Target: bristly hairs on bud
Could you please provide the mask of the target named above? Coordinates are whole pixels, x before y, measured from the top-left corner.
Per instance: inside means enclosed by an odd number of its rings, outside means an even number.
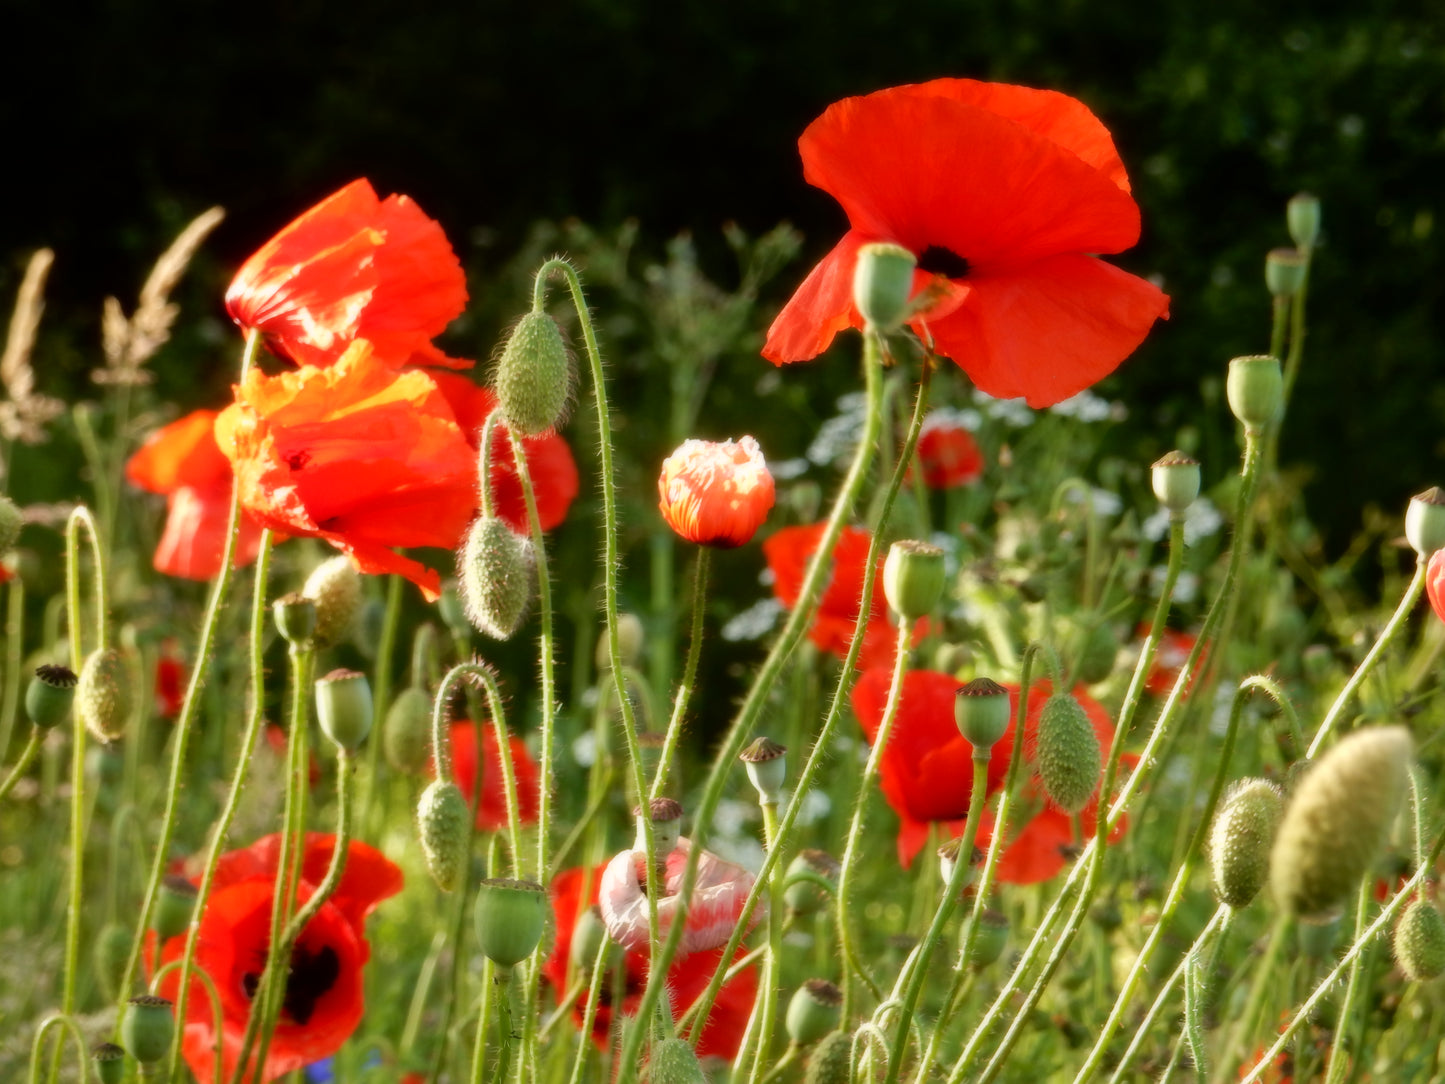
[[[311,636],[313,644],[318,648],[333,646],[344,640],[348,636],[361,607],[362,589],[360,574],[346,555],[338,555],[323,562],[314,569],[305,582],[301,594],[315,602],[316,608],[315,626]]]
[[[1211,829],[1209,849],[1215,892],[1221,902],[1237,911],[1249,905],[1268,879],[1270,854],[1284,809],[1284,797],[1279,787],[1264,779],[1249,779],[1236,782],[1222,800]]]
[[[518,437],[541,435],[563,424],[570,412],[575,381],[575,366],[572,353],[556,320],[543,309],[533,309],[516,319],[496,352],[491,384],[497,396],[502,418],[510,433]]]
[[[1037,735],[1037,765],[1040,778],[1050,799],[1066,812],[1077,813],[1085,806],[1099,785],[1102,762],[1102,754],[1098,737],[1083,707],[1068,693],[1054,693],[1046,701],[1041,714]]]

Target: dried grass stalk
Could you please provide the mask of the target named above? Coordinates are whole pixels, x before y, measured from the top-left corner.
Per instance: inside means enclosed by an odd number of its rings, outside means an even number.
[[[35,392],[35,377],[31,357],[44,304],[43,293],[46,277],[54,259],[53,250],[41,249],[32,256],[23,279],[10,323],[4,352],[0,359],[0,380],[7,398],[0,402],[0,437],[37,445],[46,439],[45,425],[64,410],[62,401]]]

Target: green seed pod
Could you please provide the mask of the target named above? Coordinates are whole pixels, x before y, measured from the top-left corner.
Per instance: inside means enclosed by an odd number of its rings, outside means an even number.
[[[309,645],[315,635],[318,608],[315,600],[300,593],[293,592],[278,598],[273,604],[272,611],[275,624],[282,637],[292,646],[299,647]]]
[[[786,1010],[785,1023],[787,1033],[791,1041],[801,1046],[810,1045],[822,1039],[837,1028],[841,1017],[842,994],[837,986],[825,980],[813,978],[806,981],[793,995]]]
[[[1427,559],[1438,550],[1445,547],[1445,491],[1433,486],[1410,499],[1405,516],[1405,536],[1410,545],[1420,557]]]
[[[473,914],[476,933],[481,950],[494,964],[504,968],[512,967],[532,954],[539,944],[548,910],[547,894],[541,885],[531,881],[507,879],[487,879],[478,888]]]
[[[23,523],[22,515],[18,506],[8,496],[0,495],[0,555],[4,555],[14,548],[19,536]]]
[[[322,732],[339,747],[349,752],[356,752],[369,733],[373,722],[374,707],[369,681],[363,672],[337,668],[316,682],[314,686],[318,723]]]
[[[1278,248],[1270,251],[1266,257],[1264,277],[1267,288],[1273,297],[1291,297],[1298,293],[1304,283],[1308,262],[1304,254],[1293,248]]]
[[[620,655],[623,667],[635,667],[640,658],[645,639],[645,632],[641,619],[635,614],[624,612],[617,614],[617,625]],[[594,657],[595,665],[600,673],[607,673],[611,668],[610,647],[605,626],[596,644]]]
[[[786,777],[786,748],[764,736],[760,736],[748,745],[739,756],[752,783],[758,792],[760,803],[777,805]]]
[[[1283,794],[1276,785],[1260,778],[1237,782],[1224,797],[1212,824],[1209,847],[1214,888],[1219,901],[1236,910],[1247,907],[1268,880],[1270,854],[1284,809]]]
[[[1276,419],[1283,404],[1283,375],[1279,360],[1271,356],[1246,356],[1232,359],[1229,364],[1226,385],[1227,400],[1234,415],[1249,430],[1260,430]]]
[[[494,372],[493,387],[497,395],[502,419],[510,431],[525,436],[536,436],[551,430],[564,420],[572,387],[573,371],[572,360],[557,322],[545,311],[534,310],[521,317],[508,338]]]
[[[1405,792],[1413,743],[1404,726],[1369,727],[1348,735],[1317,760],[1302,777],[1284,815],[1271,856],[1271,881],[1275,897],[1288,911],[1304,917],[1325,914],[1349,897],[1376,859]]]
[[[1299,193],[1288,201],[1286,211],[1286,219],[1288,231],[1297,246],[1307,252],[1311,250],[1318,239],[1321,217],[1320,202],[1318,198],[1308,193]]]
[[[132,713],[135,701],[129,670],[121,653],[113,648],[93,651],[86,659],[81,671],[75,693],[74,709],[80,720],[99,741],[109,743],[121,737]]]
[[[954,719],[960,734],[976,749],[989,750],[999,740],[1007,729],[1012,715],[1010,696],[1007,689],[987,677],[981,677],[968,682],[956,691],[954,705]]]
[[[966,965],[976,970],[980,970],[993,964],[1001,957],[1008,941],[1009,923],[1006,914],[986,907],[981,913],[977,933],[964,961]],[[960,946],[966,944],[971,917],[962,924],[960,931]]]
[[[425,771],[430,758],[431,701],[423,689],[410,687],[400,693],[393,702],[384,720],[382,737],[384,753],[388,763],[393,769],[404,774],[417,775]]]
[[[944,552],[940,547],[916,540],[904,540],[892,543],[885,561],[883,575],[885,597],[893,611],[906,621],[912,622],[930,614],[941,598],[946,579]]]
[[[459,574],[462,597],[469,620],[478,630],[495,639],[507,640],[516,632],[525,618],[532,599],[536,569],[536,559],[531,540],[515,532],[498,517],[479,517],[471,526],[459,556]]]
[[[173,1004],[169,999],[146,995],[130,999],[121,1026],[121,1035],[124,1046],[135,1059],[144,1066],[158,1061],[169,1053],[175,1030]]]
[[[428,869],[440,889],[451,892],[459,885],[467,863],[467,824],[470,813],[465,797],[455,783],[438,779],[431,782],[423,792],[418,803],[417,815],[420,840]]]
[[[92,1070],[98,1078],[101,1084],[120,1084],[124,1077],[126,1051],[121,1047],[111,1042],[102,1042],[91,1048],[91,1062]]]
[[[851,1072],[852,1035],[843,1031],[835,1031],[822,1039],[814,1048],[809,1057],[803,1084],[849,1084]]]
[[[36,668],[35,675],[27,687],[25,699],[26,712],[34,726],[49,730],[70,718],[72,712],[76,687],[79,679],[75,673],[66,667],[46,664]]]
[[[707,1084],[707,1078],[690,1043],[681,1038],[672,1038],[655,1042],[648,1060],[641,1075],[644,1084]]]
[[[881,242],[864,244],[858,251],[853,278],[853,301],[868,326],[884,332],[892,331],[901,325],[907,317],[917,259],[911,251],[896,244]]]
[[[1085,711],[1071,695],[1056,693],[1048,698],[1042,710],[1037,736],[1037,766],[1040,778],[1050,799],[1066,812],[1077,813],[1086,805],[1099,783],[1102,760],[1099,740]]]
[[[199,888],[180,875],[167,875],[162,882],[152,916],[152,927],[162,941],[178,936],[187,930],[193,916]]]
[[[1106,680],[1113,671],[1119,645],[1114,629],[1108,622],[1100,622],[1092,627],[1083,639],[1078,662],[1078,677],[1081,682],[1091,685]]]
[[[1174,515],[1182,515],[1198,497],[1201,483],[1200,462],[1180,451],[1175,450],[1155,461],[1151,468],[1151,482],[1154,494],[1164,508]]]
[[[1421,898],[1412,902],[1400,916],[1394,931],[1393,949],[1396,960],[1407,979],[1414,981],[1429,981],[1445,973],[1445,920],[1431,901]]]
[[[113,1001],[118,997],[121,983],[129,957],[132,941],[131,931],[119,923],[112,922],[105,925],[97,933],[91,947],[93,968],[106,1000]]]
[[[311,639],[316,648],[333,647],[347,638],[361,609],[362,597],[361,576],[347,556],[339,555],[321,563],[306,580],[301,595],[314,601],[316,612],[315,627]]]
[[[784,888],[784,900],[790,912],[800,916],[815,914],[829,905],[831,897],[826,890],[809,881],[797,881]],[[785,883],[794,873],[805,872],[813,874],[836,886],[841,870],[838,860],[826,852],[818,849],[809,848],[801,851],[791,861],[784,879]]]

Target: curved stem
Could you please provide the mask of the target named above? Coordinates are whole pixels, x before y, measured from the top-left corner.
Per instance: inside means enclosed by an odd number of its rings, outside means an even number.
[[[37,1029],[32,1045],[28,1079],[30,1084],[38,1084],[41,1063],[46,1037],[54,1027],[63,1027],[73,1040],[77,1052],[80,1084],[87,1084],[90,1078],[90,1060],[84,1038],[77,1021],[68,1012],[48,1016]],[[59,1057],[59,1048],[55,1054]]]
[[[210,975],[203,969],[196,972],[194,977],[201,981],[209,999],[212,1014],[211,1025],[213,1032],[213,1084],[221,1084],[223,1078],[224,1016],[219,993]],[[184,960],[176,959],[158,968],[151,979],[150,990],[154,995],[160,988],[161,980],[172,971],[183,968]],[[184,1025],[176,1027],[177,1034],[184,1032]],[[184,1020],[183,1016],[177,1013],[176,1020]]]
[[[654,800],[662,796],[679,738],[696,677],[700,656],[706,593],[710,571],[711,551],[709,547],[699,546],[695,566],[691,632],[684,673],[675,695],[674,704],[659,761],[648,797]]]
[[[23,776],[38,755],[43,745],[44,732],[38,727],[32,727],[30,737],[10,773],[0,784],[0,802],[4,799],[9,792]]]
[[[1328,1068],[1325,1084],[1337,1084],[1343,1077],[1349,1061],[1344,1055],[1345,1042],[1351,1030],[1351,1020],[1359,990],[1364,961],[1363,957],[1356,957],[1350,968],[1344,998],[1340,1004],[1329,1057]],[[1373,870],[1362,878],[1357,895],[1354,937],[1357,942],[1365,929],[1366,917],[1374,886]]]

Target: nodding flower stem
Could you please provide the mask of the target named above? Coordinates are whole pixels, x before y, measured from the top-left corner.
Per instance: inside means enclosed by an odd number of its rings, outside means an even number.
[[[696,678],[702,639],[702,627],[710,565],[711,548],[699,545],[695,562],[691,633],[683,676],[675,694],[673,708],[660,757],[648,796],[652,801],[662,796]]]

